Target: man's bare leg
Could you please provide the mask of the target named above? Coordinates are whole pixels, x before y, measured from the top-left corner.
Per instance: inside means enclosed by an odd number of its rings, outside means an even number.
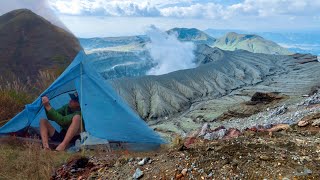
[[[70,142],[74,136],[79,134],[80,133],[80,129],[81,119],[80,115],[75,115],[72,120],[72,122],[68,129],[64,139],[62,143],[57,146],[56,150],[59,151],[64,151],[69,144]]]
[[[41,119],[40,122],[40,132],[43,148],[48,149],[50,149],[48,141],[49,139],[50,136],[51,138],[54,134],[55,130],[53,126],[51,125],[47,119]]]

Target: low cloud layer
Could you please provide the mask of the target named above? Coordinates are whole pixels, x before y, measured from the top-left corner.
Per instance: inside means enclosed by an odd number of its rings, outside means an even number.
[[[151,43],[147,44],[147,48],[151,56],[157,65],[157,66],[151,69],[147,74],[150,75],[160,75],[169,73],[175,71],[185,69],[194,68],[195,66],[194,60],[195,56],[194,53],[195,45],[190,42],[181,42],[178,40],[176,35],[168,35],[167,33],[160,30],[154,26],[151,26],[147,32],[147,36],[151,39]]]
[[[198,0],[174,0],[170,1],[166,0],[162,1],[158,0],[149,1],[145,0],[112,0],[108,1],[100,0],[49,0],[51,6],[58,12],[63,14],[80,15],[94,15],[117,16],[152,17],[171,17],[221,19],[232,18],[238,16],[258,16],[263,17],[276,16],[280,16],[284,15],[289,16],[310,16],[319,15],[320,1],[308,0],[245,0],[239,3],[227,4],[222,1],[215,1],[211,2]]]

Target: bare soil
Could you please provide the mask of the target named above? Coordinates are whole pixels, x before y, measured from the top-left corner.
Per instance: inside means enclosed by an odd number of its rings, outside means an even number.
[[[289,130],[277,132],[261,132],[245,131],[237,138],[226,140],[207,141],[200,139],[196,139],[188,149],[179,143],[174,146],[163,147],[157,152],[142,153],[126,152],[128,151],[102,152],[94,156],[86,157],[88,163],[81,168],[68,164],[58,169],[52,179],[68,179],[72,178],[81,179],[131,179],[138,167],[144,174],[140,179],[246,179],[320,179],[320,137],[319,128],[310,126],[301,128],[296,125],[292,125]],[[152,160],[143,165],[137,165],[145,156]],[[187,169],[185,174],[182,169]]]

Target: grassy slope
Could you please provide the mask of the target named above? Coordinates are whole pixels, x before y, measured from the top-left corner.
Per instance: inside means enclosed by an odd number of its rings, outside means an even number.
[[[67,153],[58,153],[42,150],[39,144],[33,143],[28,143],[21,145],[21,142],[16,141],[12,139],[0,139],[0,179],[46,179],[50,179],[51,175],[55,168],[68,160],[72,155]]]

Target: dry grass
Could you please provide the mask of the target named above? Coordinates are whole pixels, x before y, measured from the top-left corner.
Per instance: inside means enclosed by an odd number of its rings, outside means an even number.
[[[39,143],[27,142],[29,143],[22,143],[15,140],[10,140],[9,138],[8,142],[0,144],[0,179],[16,179],[21,180],[25,179],[36,180],[49,179],[56,168],[67,161],[72,155],[67,153],[61,152],[46,151],[42,149]]]
[[[30,103],[54,81],[58,76],[57,72],[48,70],[43,71],[39,71],[38,77],[34,81],[28,80],[27,82],[23,82],[14,76],[14,80],[9,82],[2,77],[0,77],[0,127],[6,122],[5,120],[13,118],[16,114],[23,110],[25,105]]]
[[[38,92],[39,93],[43,92],[45,89],[49,87],[52,83],[58,76],[57,72],[48,70],[43,70],[45,71],[39,71],[38,77],[33,87],[36,88],[36,89]]]
[[[4,120],[12,118],[15,115],[19,112],[24,109],[25,104],[30,103],[32,99],[32,97],[25,93],[21,93],[11,90],[0,90],[0,115],[1,119],[0,120]]]
[[[16,179],[20,180],[29,179],[33,180],[44,179],[50,179],[51,176],[55,168],[59,166],[72,156],[71,154],[46,151],[42,149],[40,144],[35,142],[22,143],[12,139],[7,139],[4,141],[0,138],[0,180],[7,179]],[[25,105],[30,103],[42,92],[57,78],[58,74],[48,70],[46,71],[39,71],[38,77],[34,80],[28,80],[27,82],[23,82],[16,78],[11,79],[0,77],[0,128],[6,121],[5,120],[13,118],[16,114],[23,110]]]

